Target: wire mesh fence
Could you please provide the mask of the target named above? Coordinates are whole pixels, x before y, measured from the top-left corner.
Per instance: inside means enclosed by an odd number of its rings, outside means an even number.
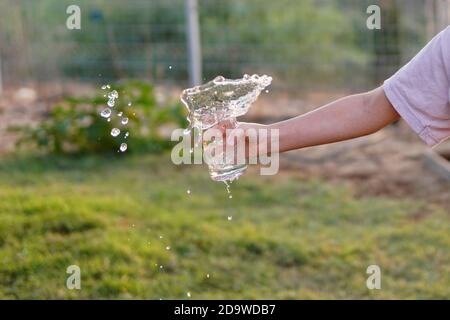
[[[267,73],[276,77],[275,85],[287,90],[296,90],[300,88],[323,87],[362,89],[381,82],[415,54],[430,37],[449,23],[449,0],[395,0],[385,1],[351,0],[322,1],[318,0],[198,0],[203,76],[207,80],[219,74],[229,77],[238,77],[245,73]],[[94,1],[80,0],[1,0],[0,5],[0,62],[3,87],[11,87],[32,83],[75,81],[101,82],[127,78],[141,78],[160,84],[169,83],[186,86],[188,79],[185,0],[98,0]],[[381,7],[381,30],[369,30],[366,25],[367,7],[375,3]],[[66,26],[67,6],[77,4],[81,10],[81,30],[69,30]]]

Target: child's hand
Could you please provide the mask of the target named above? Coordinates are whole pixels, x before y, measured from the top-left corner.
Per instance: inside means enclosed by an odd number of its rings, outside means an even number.
[[[226,121],[218,124],[215,128],[220,130],[222,132],[224,141],[225,141],[226,145],[245,146],[245,157],[247,158],[254,157],[258,155],[258,141],[259,129],[269,129],[266,125],[255,123],[240,122],[236,122]],[[264,134],[268,133],[265,130]]]

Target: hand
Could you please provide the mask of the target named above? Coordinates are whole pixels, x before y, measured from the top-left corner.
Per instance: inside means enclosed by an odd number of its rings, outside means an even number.
[[[248,159],[257,156],[259,151],[258,148],[258,137],[259,129],[268,129],[268,126],[262,124],[254,123],[241,122],[229,121],[224,121],[217,125],[215,128],[220,130],[227,145],[234,145],[235,147],[241,145],[245,146],[245,157]]]

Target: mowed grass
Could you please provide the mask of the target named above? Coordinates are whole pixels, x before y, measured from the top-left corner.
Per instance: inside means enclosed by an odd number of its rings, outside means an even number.
[[[120,154],[114,157],[86,157],[75,159],[50,157],[44,158],[21,157],[1,160],[0,168],[0,298],[42,299],[46,298],[187,299],[188,291],[193,299],[254,299],[441,298],[450,298],[450,214],[443,209],[419,202],[372,198],[355,199],[350,190],[318,181],[309,181],[287,175],[263,178],[252,170],[232,186],[233,199],[229,199],[223,184],[211,182],[205,167],[193,166],[177,167],[171,164],[169,155],[149,156]],[[366,286],[366,268],[373,263],[379,265],[382,272],[382,290],[368,290]],[[67,290],[66,285],[66,267],[77,264],[81,269],[81,290]]]

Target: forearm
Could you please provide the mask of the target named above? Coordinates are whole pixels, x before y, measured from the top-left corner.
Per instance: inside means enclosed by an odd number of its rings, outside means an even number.
[[[391,123],[399,118],[399,116],[386,97],[381,87],[370,92],[349,96],[333,102],[306,114],[281,122],[268,126],[273,129],[279,129],[280,140],[279,141],[279,148],[280,152],[312,146],[336,142],[354,138],[370,134],[377,131]]]

